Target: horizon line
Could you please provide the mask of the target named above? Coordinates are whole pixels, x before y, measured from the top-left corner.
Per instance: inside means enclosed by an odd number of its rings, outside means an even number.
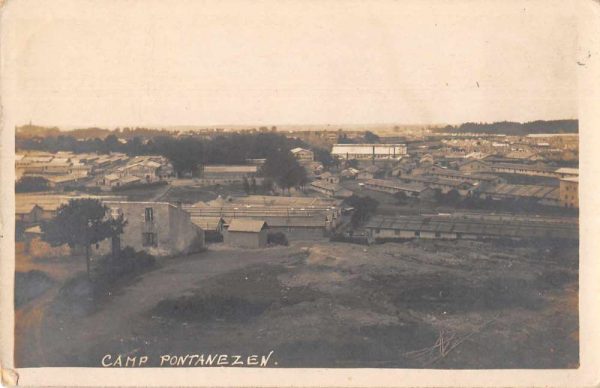
[[[448,126],[459,126],[468,123],[480,124],[511,123],[524,124],[539,121],[578,121],[578,118],[562,118],[558,119],[539,119],[527,121],[514,121],[510,120],[490,121],[466,121],[458,123],[356,123],[318,124],[320,123],[300,124],[292,124],[288,123],[284,124],[184,124],[152,125],[145,124],[108,126],[96,125],[68,125],[36,124],[31,121],[15,126],[15,129],[26,126],[36,126],[50,129],[55,127],[60,131],[67,131],[91,129],[98,129],[111,131],[122,130],[126,128],[133,129],[168,130],[174,130],[215,129],[226,129],[230,128],[243,129],[274,128],[276,129],[290,127],[324,127],[320,130],[342,130],[349,129],[344,127],[369,127],[380,126],[393,128],[394,127],[429,127],[438,128]],[[342,127],[340,128],[329,128],[327,127]]]

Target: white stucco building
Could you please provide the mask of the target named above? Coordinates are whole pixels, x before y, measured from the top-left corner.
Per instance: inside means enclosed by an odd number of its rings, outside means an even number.
[[[335,157],[345,160],[349,160],[353,159],[360,160],[384,160],[401,159],[403,155],[407,155],[407,148],[405,144],[334,144],[331,154]]]
[[[109,207],[111,216],[116,217],[122,215],[127,223],[120,238],[120,244],[121,248],[129,246],[137,250],[142,250],[157,256],[168,256],[180,254],[186,254],[202,250],[204,246],[204,231],[192,222],[188,212],[172,204],[164,202],[140,202],[118,201],[107,201],[103,204]],[[105,239],[94,253],[104,254],[111,251],[111,242]]]

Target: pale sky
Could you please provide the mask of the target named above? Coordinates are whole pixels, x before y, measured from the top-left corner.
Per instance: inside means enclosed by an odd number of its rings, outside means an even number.
[[[205,125],[423,123],[455,123],[477,121],[577,118],[577,18],[571,1],[338,1],[233,1],[91,0],[55,1],[12,0],[2,15],[2,72],[11,77],[3,79],[4,107],[16,124],[29,123],[64,126],[132,126]]]

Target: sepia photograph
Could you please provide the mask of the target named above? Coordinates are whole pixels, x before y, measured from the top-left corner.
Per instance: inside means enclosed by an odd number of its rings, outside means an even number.
[[[2,277],[11,277],[10,291],[12,368],[16,371],[37,368],[194,368],[285,369],[400,370],[577,370],[581,367],[580,146],[582,99],[581,74],[597,60],[581,41],[580,20],[586,5],[598,10],[596,2],[516,1],[327,1],[255,2],[67,1],[15,0],[2,7],[3,172],[3,233],[15,247],[2,252]]]

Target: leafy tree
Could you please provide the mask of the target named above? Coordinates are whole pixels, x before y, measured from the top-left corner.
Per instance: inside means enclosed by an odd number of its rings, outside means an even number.
[[[127,142],[125,146],[125,150],[128,155],[139,155],[144,153],[144,145],[142,140],[140,137],[136,136],[129,140]]]
[[[177,139],[165,136],[162,136],[155,139],[152,146],[157,150],[148,153],[159,153],[168,158],[178,176],[188,173],[193,175],[198,173],[203,164],[204,150],[204,144],[199,139],[193,138],[181,138]]]
[[[261,186],[262,186],[263,193],[267,193],[273,190],[273,181],[269,178],[265,178],[263,181]]]
[[[365,142],[370,143],[379,143],[380,141],[380,140],[379,136],[374,133],[370,131],[366,131],[364,137]]]
[[[278,150],[268,155],[263,169],[264,174],[276,181],[279,186],[284,189],[289,189],[306,183],[307,177],[306,170],[300,165],[295,157],[288,151]]]
[[[357,169],[359,165],[359,164],[358,160],[354,159],[351,159],[346,162],[346,167],[350,168],[354,168]]]
[[[449,204],[457,204],[461,199],[459,192],[455,189],[451,189],[453,190],[448,191],[445,196],[445,202]]]
[[[123,229],[126,224],[122,216],[115,218],[106,217],[109,208],[96,199],[86,198],[81,199],[72,199],[66,204],[61,205],[57,211],[57,215],[49,221],[42,224],[43,240],[49,243],[53,246],[59,246],[65,244],[72,248],[77,246],[85,248],[86,256],[86,265],[88,278],[90,278],[90,248],[92,244],[96,244],[108,238],[116,238],[123,233]]]
[[[339,134],[338,136],[337,143],[340,144],[351,144],[355,143],[352,139],[348,138],[346,134]]]
[[[15,192],[19,193],[24,192],[37,192],[44,191],[48,190],[49,186],[49,182],[46,178],[37,176],[24,176],[18,180],[15,185]]]
[[[330,151],[326,149],[322,148],[315,147],[313,150],[315,156],[315,160],[322,163],[325,168],[328,168],[336,165],[336,159],[332,156]]]
[[[354,227],[356,227],[362,224],[367,221],[376,210],[379,205],[378,201],[368,196],[364,197],[353,195],[346,199],[346,204],[354,208],[354,211],[351,218],[351,222]]]
[[[113,152],[120,151],[121,147],[121,144],[117,136],[113,134],[109,134],[104,140],[104,147],[107,153],[108,152]]]

